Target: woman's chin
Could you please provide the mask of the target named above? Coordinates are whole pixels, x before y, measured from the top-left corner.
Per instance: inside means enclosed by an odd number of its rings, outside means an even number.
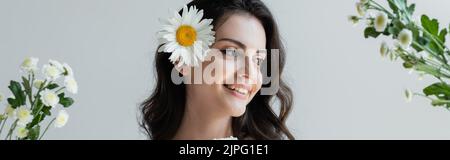
[[[240,104],[232,104],[234,105],[229,105],[229,107],[230,113],[232,117],[239,117],[243,115],[245,113],[246,109],[246,105]]]

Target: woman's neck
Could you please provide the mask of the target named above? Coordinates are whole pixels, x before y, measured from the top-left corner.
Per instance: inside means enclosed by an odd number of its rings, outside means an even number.
[[[232,136],[232,117],[216,111],[207,110],[212,107],[207,104],[203,103],[205,101],[195,101],[195,98],[192,97],[187,99],[185,111],[181,124],[174,138],[175,139],[184,140],[182,139],[197,140],[211,140],[217,138],[223,138]]]

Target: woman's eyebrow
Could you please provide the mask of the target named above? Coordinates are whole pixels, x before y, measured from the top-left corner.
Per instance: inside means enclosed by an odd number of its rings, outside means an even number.
[[[227,41],[233,43],[237,45],[245,50],[246,49],[246,45],[245,45],[241,42],[240,41],[228,38],[224,38],[217,40],[217,42],[222,41]]]

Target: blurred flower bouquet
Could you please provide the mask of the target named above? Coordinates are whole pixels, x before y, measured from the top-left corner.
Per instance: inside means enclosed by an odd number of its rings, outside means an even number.
[[[429,75],[434,77],[439,81],[424,88],[423,93],[412,93],[408,88],[405,92],[406,98],[410,101],[412,96],[422,96],[430,99],[433,106],[443,106],[450,110],[450,86],[447,81],[450,79],[450,66],[448,62],[450,53],[449,49],[445,44],[449,31],[446,27],[441,29],[437,19],[432,19],[425,15],[421,15],[420,20],[416,20],[412,17],[415,10],[415,4],[408,4],[407,0],[387,0],[389,7],[388,9],[373,0],[361,0],[355,4],[359,15],[349,16],[349,20],[353,23],[356,24],[362,21],[366,22],[367,26],[364,31],[364,37],[367,38],[371,37],[376,38],[382,35],[392,38],[392,46],[385,42],[381,42],[380,52],[381,56],[388,57],[393,61],[399,58],[403,60],[403,67],[409,70],[418,72],[420,76]]]
[[[48,123],[43,132],[41,132],[41,124],[46,117],[51,117],[53,108],[54,110],[59,105],[65,108],[67,108],[75,102],[72,98],[66,96],[65,91],[75,94],[77,93],[78,89],[77,83],[74,78],[73,72],[70,66],[66,64],[62,64],[57,61],[49,60],[48,64],[43,65],[42,70],[43,79],[36,79],[38,67],[37,68],[38,58],[27,58],[21,65],[21,70],[24,74],[21,78],[22,82],[20,83],[12,80],[8,87],[13,95],[6,99],[7,102],[4,114],[0,114],[0,137],[4,137],[5,140],[17,139],[20,140],[37,140],[42,138],[52,124],[59,128],[64,126],[68,120],[69,116],[64,109],[60,109],[58,114]],[[64,77],[64,85],[58,84],[57,78]],[[5,125],[9,119],[10,124],[7,128]],[[0,94],[0,101],[4,99]]]

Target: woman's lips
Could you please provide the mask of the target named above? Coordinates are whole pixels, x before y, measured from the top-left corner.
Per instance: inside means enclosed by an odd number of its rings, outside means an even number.
[[[248,99],[250,94],[252,90],[252,87],[248,85],[238,84],[224,84],[224,87],[234,96],[240,99],[246,100]]]

